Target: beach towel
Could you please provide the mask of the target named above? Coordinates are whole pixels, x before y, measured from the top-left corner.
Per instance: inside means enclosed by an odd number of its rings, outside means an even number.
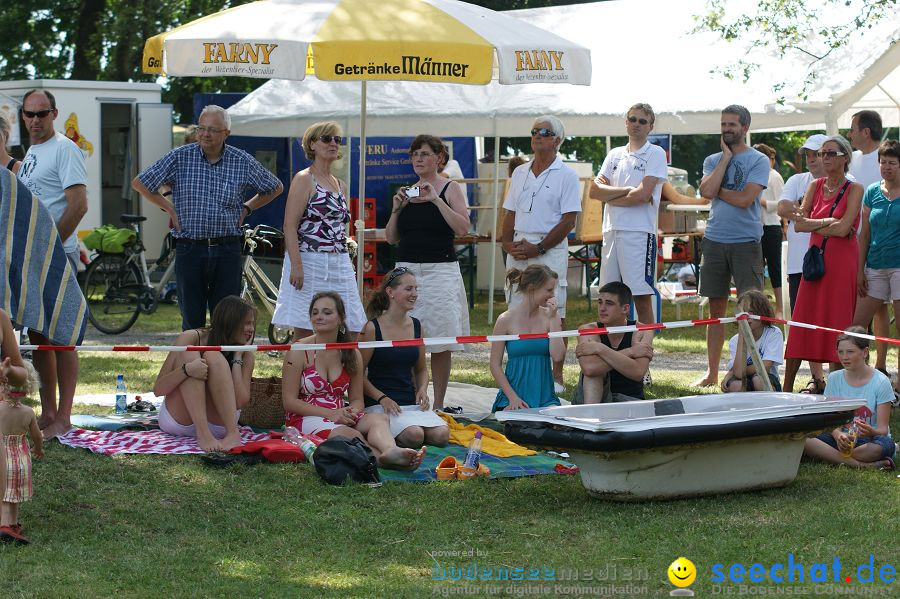
[[[16,325],[38,331],[54,343],[61,345],[78,345],[83,340],[87,319],[87,304],[77,281],[75,272],[70,265],[52,217],[45,207],[11,171],[0,168],[0,234],[2,238],[0,245],[0,264],[4,270],[0,278],[0,305]]]
[[[205,453],[198,445],[195,438],[170,435],[160,430],[136,431],[96,431],[74,428],[64,435],[57,437],[61,444],[71,447],[87,449],[96,454],[109,455],[137,453],[142,454],[201,454]],[[269,438],[268,433],[254,433],[251,429],[244,427],[240,429],[243,444]]]
[[[468,448],[477,431],[482,431],[482,450],[495,456],[503,457],[518,456],[530,456],[538,453],[533,450],[524,447],[510,441],[500,432],[474,424],[464,426],[456,421],[451,415],[438,411],[439,416],[446,421],[450,430],[450,443],[458,444]]]
[[[486,453],[482,454],[481,463],[490,468],[491,473],[489,478],[493,479],[552,474],[574,474],[574,464],[546,455],[533,452],[535,455],[524,456],[500,457]],[[378,468],[382,481],[417,482],[427,482],[436,481],[435,469],[442,459],[450,454],[462,464],[468,449],[457,445],[448,445],[444,447],[427,446],[426,454],[421,467],[412,472],[401,471]],[[469,484],[469,481],[456,481],[447,484]]]

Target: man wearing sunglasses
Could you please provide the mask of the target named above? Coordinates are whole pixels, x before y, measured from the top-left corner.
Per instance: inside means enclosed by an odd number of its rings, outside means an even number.
[[[700,184],[701,196],[712,202],[702,244],[699,296],[708,298],[711,318],[725,317],[732,279],[739,295],[750,289],[763,289],[763,261],[760,241],[763,233],[760,196],[768,184],[770,161],[766,155],[748,146],[745,141],[751,120],[750,112],[741,105],[731,105],[722,110],[721,117],[721,151],[706,158],[703,165],[703,177]],[[716,385],[724,338],[724,325],[708,325],[707,330],[707,347],[708,369],[704,377],[695,382],[694,386]]]
[[[567,290],[568,244],[567,235],[574,229],[577,215],[581,210],[581,186],[576,172],[563,163],[557,151],[565,138],[564,128],[560,120],[554,116],[543,116],[536,119],[531,130],[531,145],[535,156],[532,160],[520,166],[513,172],[503,206],[507,210],[502,227],[502,245],[507,254],[507,269],[515,267],[521,270],[533,263],[545,264],[558,274],[556,293],[559,314],[564,328]],[[558,392],[562,392],[562,361],[552,365]],[[507,288],[507,301],[510,306],[522,301],[522,295]]]
[[[227,296],[240,294],[241,266],[241,226],[245,218],[277,197],[283,190],[283,184],[247,152],[224,143],[230,133],[230,116],[224,108],[209,104],[201,112],[197,129],[197,142],[173,149],[134,178],[131,186],[146,199],[168,213],[173,224],[172,234],[176,241],[176,278],[179,307],[182,313],[182,330],[206,327],[207,311],[211,314],[220,300]],[[165,196],[157,192],[164,185],[170,187]],[[247,190],[257,192],[253,197],[245,201]]]
[[[55,97],[50,91],[34,89],[26,93],[23,99],[22,118],[28,130],[30,146],[17,175],[48,210],[53,218],[71,266],[75,269],[80,258],[76,230],[88,208],[86,188],[87,180],[84,154],[74,143],[61,133],[55,131],[54,122],[58,114]],[[76,352],[34,351],[34,365],[41,379],[41,391],[42,413],[39,422],[46,438],[52,438],[71,429],[70,418],[78,370],[78,358]],[[30,341],[35,344],[49,344],[49,339],[29,329]],[[59,393],[59,402],[57,406],[57,388]]]
[[[660,147],[649,143],[648,137],[654,126],[655,114],[649,104],[639,103],[629,109],[624,123],[629,139],[628,145],[612,149],[604,160],[599,173],[591,186],[590,197],[606,203],[603,213],[603,240],[600,277],[601,286],[613,281],[623,282],[631,290],[638,321],[645,323],[655,322],[653,299],[655,291],[655,272],[657,249],[657,220],[662,187],[668,175],[665,151]]]

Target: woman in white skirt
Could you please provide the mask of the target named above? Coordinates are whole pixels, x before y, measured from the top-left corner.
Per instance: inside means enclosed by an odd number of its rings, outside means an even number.
[[[428,383],[424,345],[360,349],[366,377],[364,384],[366,412],[387,413],[391,432],[399,447],[418,448],[424,445],[445,446],[449,440],[449,427],[437,414],[429,410]],[[367,313],[372,319],[366,325],[360,337],[361,341],[416,339],[424,337],[424,330],[419,320],[408,315],[415,306],[418,294],[416,278],[406,267],[397,267],[385,276],[384,281],[368,302]]]
[[[322,291],[335,291],[341,296],[347,311],[347,326],[353,340],[367,321],[359,296],[355,274],[348,254],[346,232],[350,217],[344,191],[346,184],[331,174],[331,164],[338,159],[342,138],[339,124],[332,122],[322,122],[310,126],[304,134],[302,142],[305,155],[314,161],[312,165],[294,176],[286,203],[283,229],[286,249],[276,308],[272,320],[275,325],[294,327],[294,341],[313,334],[308,312],[313,296]]]
[[[398,246],[397,265],[410,270],[418,282],[418,300],[410,315],[421,321],[430,336],[439,337],[465,336],[469,334],[469,318],[465,290],[454,247],[454,236],[468,233],[470,224],[466,202],[459,184],[438,175],[438,169],[446,152],[443,142],[435,136],[419,135],[413,141],[410,148],[413,168],[419,179],[414,186],[400,189],[393,199],[392,211],[386,227],[386,239],[390,243]],[[443,407],[451,366],[451,352],[464,350],[462,344],[448,344],[428,347],[431,357],[431,370],[434,389],[434,409]]]

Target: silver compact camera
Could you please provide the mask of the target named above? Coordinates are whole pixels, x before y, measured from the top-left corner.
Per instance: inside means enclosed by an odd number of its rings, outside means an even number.
[[[409,198],[416,198],[420,197],[420,191],[419,187],[415,186],[411,187],[409,187],[406,191],[406,196]]]

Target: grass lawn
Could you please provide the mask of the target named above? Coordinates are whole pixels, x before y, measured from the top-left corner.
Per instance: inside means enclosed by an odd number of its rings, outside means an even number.
[[[196,457],[128,456],[108,458],[50,443],[43,462],[35,463],[35,500],[22,505],[21,519],[34,544],[28,547],[0,546],[0,587],[3,597],[362,597],[419,598],[461,589],[463,582],[434,582],[435,552],[478,551],[477,556],[436,557],[437,563],[452,577],[454,568],[555,568],[557,582],[502,582],[498,594],[517,596],[612,596],[608,582],[559,582],[561,570],[595,573],[616,565],[618,596],[667,596],[672,587],[665,572],[671,562],[682,555],[693,561],[699,572],[692,588],[699,597],[713,594],[712,565],[760,564],[786,563],[789,555],[804,566],[808,593],[818,594],[808,572],[813,563],[828,564],[830,581],[835,558],[840,558],[841,575],[857,579],[856,568],[874,554],[876,574],[884,563],[900,570],[900,545],[897,540],[900,488],[896,473],[858,472],[803,462],[796,482],[784,489],[679,501],[621,504],[590,499],[576,476],[550,476],[509,480],[416,484],[388,483],[379,489],[325,486],[306,465],[267,465],[210,469]],[[163,354],[93,354],[82,356],[78,393],[112,392],[115,372],[125,372],[130,392],[151,388]],[[690,395],[688,385],[700,372],[654,370],[653,396]],[[703,331],[698,328],[663,332],[656,343],[664,351],[704,352]],[[465,363],[454,369],[453,380],[493,386],[485,365]],[[179,321],[164,313],[138,319],[137,331],[166,331]],[[583,299],[570,306],[570,325],[590,320]],[[259,362],[260,375],[277,373],[280,362],[263,355]],[[473,332],[487,332],[485,309],[480,306],[473,315]],[[878,583],[882,595],[900,595],[900,583]],[[623,581],[626,568],[639,572],[643,580]],[[75,412],[104,413],[105,408],[76,406]],[[574,385],[577,369],[566,370],[566,382]],[[894,412],[892,429],[900,431],[900,417]],[[753,468],[755,464],[734,464],[734,468]]]

